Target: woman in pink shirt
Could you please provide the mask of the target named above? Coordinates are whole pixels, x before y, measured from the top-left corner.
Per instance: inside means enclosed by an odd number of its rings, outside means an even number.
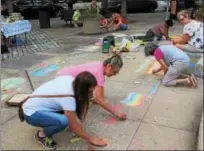
[[[64,75],[71,75],[75,77],[80,73],[86,71],[87,71],[93,74],[95,77],[97,81],[97,86],[95,91],[96,95],[96,99],[95,102],[111,113],[118,117],[119,119],[124,120],[126,119],[126,114],[122,113],[117,113],[111,106],[111,105],[106,102],[104,96],[104,92],[105,76],[109,77],[114,76],[119,72],[123,65],[123,63],[122,59],[119,55],[115,55],[107,59],[102,63],[103,62],[92,62],[78,65],[70,67],[66,67],[59,71],[57,75],[59,76]]]

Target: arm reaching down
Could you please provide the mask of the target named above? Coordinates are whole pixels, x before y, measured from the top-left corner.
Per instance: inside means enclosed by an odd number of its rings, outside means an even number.
[[[127,118],[126,115],[127,114],[121,113],[117,113],[117,112],[113,110],[113,108],[110,104],[105,101],[104,96],[104,87],[97,86],[95,91],[96,93],[96,103],[98,104],[106,110],[110,112],[112,114],[118,117],[122,120],[125,120]]]
[[[69,123],[69,127],[72,132],[73,132],[78,136],[86,140],[91,143],[91,144],[96,145],[102,146],[107,145],[107,141],[105,139],[101,138],[95,138],[91,136],[83,130],[82,125],[77,122],[77,117],[75,112],[73,111],[65,111],[65,114],[68,119]]]
[[[163,28],[160,27],[160,29],[162,33],[168,41],[169,39],[170,41],[170,38],[168,34],[169,29],[165,27]]]
[[[168,67],[162,58],[161,60],[160,58],[159,62],[161,66],[161,68],[159,68],[157,72],[161,71],[162,69],[165,75],[166,74],[168,69]]]
[[[190,37],[186,34],[183,35],[179,38],[171,40],[173,41],[173,44],[185,44],[189,41]]]

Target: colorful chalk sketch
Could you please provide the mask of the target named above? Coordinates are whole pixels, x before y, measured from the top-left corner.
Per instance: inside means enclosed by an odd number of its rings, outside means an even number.
[[[161,83],[161,81],[156,81],[153,86],[150,90],[148,94],[151,96],[155,95]]]
[[[147,71],[147,69],[151,66],[152,66],[154,60],[149,58],[145,59],[145,62],[142,64],[140,66],[136,71],[138,73],[145,71]]]
[[[43,66],[39,66],[38,64],[37,68],[32,69],[34,70],[29,71],[29,75],[40,77],[46,76],[47,74],[53,71],[55,71],[61,68],[59,67],[61,66],[54,64],[49,64],[51,65],[43,64]]]
[[[25,83],[25,79],[24,78],[12,77],[13,78],[9,78],[1,80],[1,100],[3,100],[12,95],[20,91],[21,89],[21,87],[20,86]]]
[[[115,125],[117,123],[117,119],[114,117],[109,117],[103,120],[103,122],[104,124],[109,125]],[[114,112],[123,113],[124,113],[124,108],[122,104],[114,104],[116,105],[112,105],[111,107]]]
[[[152,74],[152,70],[155,69],[157,69],[161,67],[161,66],[158,61],[154,61],[153,64],[150,64],[145,71],[147,72],[145,73]],[[163,71],[161,71],[155,74],[159,75],[157,74],[161,75],[164,75]]]
[[[139,108],[144,107],[144,104],[145,96],[134,92],[130,92],[125,100],[122,100],[121,103],[123,103],[129,106],[134,106]]]

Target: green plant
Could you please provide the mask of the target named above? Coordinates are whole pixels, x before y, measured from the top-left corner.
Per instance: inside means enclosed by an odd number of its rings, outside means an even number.
[[[88,6],[87,6],[85,10],[81,11],[81,15],[82,19],[96,19],[96,20],[100,19],[100,15],[97,13],[93,13]]]
[[[204,5],[202,5],[202,6],[195,10],[194,14],[193,15],[193,16],[196,20],[203,21],[204,17]]]

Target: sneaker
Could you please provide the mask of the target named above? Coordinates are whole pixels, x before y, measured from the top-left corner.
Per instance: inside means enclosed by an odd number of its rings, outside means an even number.
[[[55,149],[57,144],[52,138],[44,137],[40,137],[39,134],[40,131],[39,131],[35,134],[35,138],[40,144],[49,149]]]

